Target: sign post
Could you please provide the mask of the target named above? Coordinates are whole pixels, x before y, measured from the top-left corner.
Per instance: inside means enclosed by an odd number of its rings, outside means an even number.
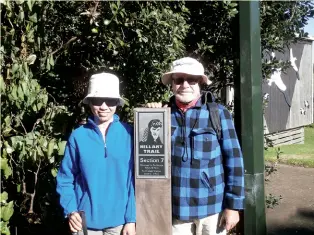
[[[172,235],[172,229],[171,193],[171,155],[170,122],[170,108],[136,108],[134,111],[135,123],[134,127],[135,155],[135,191],[136,197],[137,231],[137,235]]]
[[[240,25],[239,38],[239,57],[240,61],[239,68],[239,77],[235,79],[235,119],[238,136],[239,135],[244,158],[245,174],[245,191],[246,203],[244,213],[244,235],[266,235],[266,229],[265,205],[264,184],[264,165],[263,118],[262,95],[261,48],[260,25],[260,1],[239,1],[239,21]]]

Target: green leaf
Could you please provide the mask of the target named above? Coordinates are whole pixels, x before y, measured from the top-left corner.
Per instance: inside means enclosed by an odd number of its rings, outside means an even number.
[[[5,130],[2,130],[3,137],[4,136],[8,136],[12,129],[10,126],[8,126],[3,129]]]
[[[29,75],[29,68],[27,62],[24,62],[23,64],[24,70],[26,77],[30,76]]]
[[[17,90],[18,96],[18,98],[22,101],[24,101],[24,95],[23,90],[21,85],[17,87],[19,88]]]
[[[26,82],[24,81],[22,81],[21,84],[23,92],[25,95],[26,96],[30,95],[29,94],[29,90]]]
[[[37,106],[38,105],[34,104],[32,106],[33,111],[36,112],[38,111]]]
[[[0,222],[0,227],[1,235],[10,235],[10,234],[9,225],[8,227],[9,222],[1,221]]]
[[[62,141],[58,143],[58,155],[60,155],[60,156],[64,154],[65,148],[67,142],[66,141]]]
[[[44,94],[42,98],[43,105],[46,106],[48,101],[48,95],[46,94]]]
[[[18,193],[21,192],[21,184],[17,184],[17,191]]]
[[[51,173],[53,177],[56,177],[58,172],[59,171],[55,168],[53,168],[52,170],[51,168]]]
[[[91,28],[91,32],[94,33],[98,33],[98,29],[97,28],[93,28],[92,30]]]
[[[30,54],[26,60],[26,62],[30,65],[34,64],[35,61],[37,57],[35,54],[31,54],[31,56]]]
[[[37,109],[38,111],[42,109],[41,108],[43,107],[43,104],[40,102],[38,103],[37,104]]]
[[[141,38],[142,37],[141,30],[137,29],[136,28],[136,32],[139,38]]]
[[[33,23],[37,23],[37,13],[35,13],[29,17],[30,21],[35,22]]]
[[[12,175],[12,170],[10,166],[9,168],[8,164],[3,170],[4,170],[4,175],[6,179],[10,178],[8,177]]]
[[[51,69],[50,60],[48,57],[46,65],[46,69],[49,71]]]
[[[23,142],[22,149],[20,152],[18,157],[20,161],[21,161],[26,154],[25,145]]]
[[[9,221],[9,220],[13,214],[14,211],[13,206],[13,201],[10,202],[4,206],[1,207],[1,218],[5,221]]]
[[[47,157],[50,158],[54,150],[55,142],[53,138],[48,144],[47,153]]]
[[[32,0],[27,0],[27,4],[30,11],[32,11],[32,7],[33,5]]]
[[[37,155],[40,157],[43,157],[44,155],[42,148],[42,146],[38,146],[36,147],[37,151]]]
[[[20,10],[19,15],[20,21],[23,21],[24,19],[24,11],[22,10]]]
[[[4,191],[4,192],[1,193],[0,198],[1,203],[5,203],[8,199],[8,193]]]
[[[19,67],[18,64],[14,63],[16,64],[13,64],[12,69],[12,73],[15,74],[15,73]]]
[[[10,154],[14,152],[14,149],[11,147],[10,146],[6,147],[6,151],[9,155]]]
[[[5,91],[6,85],[3,79],[3,77],[4,76],[0,75],[0,91],[1,93]]]
[[[49,62],[51,66],[54,66],[55,65],[53,56],[51,53],[50,57]]]
[[[53,156],[49,158],[49,163],[51,163],[51,164],[55,162],[55,157]]]
[[[27,38],[29,42],[32,42],[31,38],[32,40],[34,37],[34,29],[32,29],[28,31],[27,34]]]
[[[17,100],[18,99],[17,94],[17,88],[14,84],[12,88],[11,94],[13,98],[13,100]]]
[[[11,118],[12,117],[8,116],[4,119],[6,125],[9,126],[11,125]]]

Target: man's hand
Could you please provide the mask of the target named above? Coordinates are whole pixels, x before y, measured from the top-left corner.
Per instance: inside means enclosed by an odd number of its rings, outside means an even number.
[[[135,223],[128,223],[126,224],[125,224],[122,231],[122,235],[134,235],[136,234]]]
[[[220,220],[219,226],[224,228],[228,231],[235,227],[236,225],[239,221],[239,212],[235,210],[227,209],[226,208],[223,212],[222,216]]]
[[[68,218],[69,218],[69,225],[71,232],[77,232],[81,230],[82,230],[82,221],[81,217],[78,212],[73,212],[75,213],[71,213]]]
[[[148,103],[144,106],[146,107],[149,108],[157,108],[168,107],[168,106],[166,103],[163,107],[161,102],[153,102],[152,103]]]

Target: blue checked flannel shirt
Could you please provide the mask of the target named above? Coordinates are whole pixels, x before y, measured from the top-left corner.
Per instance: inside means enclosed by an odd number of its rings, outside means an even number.
[[[208,123],[209,113],[203,97],[199,99],[195,106],[189,109],[184,114],[179,110],[172,97],[170,101],[171,111],[171,131],[172,179],[172,209],[174,218],[185,221],[190,221],[194,219],[200,219],[220,212],[226,208],[238,210],[243,209],[244,205],[244,171],[242,154],[235,130],[231,114],[224,106],[218,104],[221,121],[222,131],[222,138],[219,143],[214,129]]]

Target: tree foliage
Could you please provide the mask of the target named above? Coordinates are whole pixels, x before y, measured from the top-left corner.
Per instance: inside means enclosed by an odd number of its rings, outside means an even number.
[[[133,108],[149,101],[167,100],[170,94],[169,87],[159,85],[161,74],[167,69],[170,62],[184,55],[191,55],[203,62],[214,83],[210,89],[218,90],[234,81],[234,63],[238,58],[238,3],[229,1],[170,2],[148,1],[43,1],[26,0],[10,1],[1,1],[1,55],[0,59],[1,67],[0,87],[1,93],[1,192],[1,234],[9,234],[9,227],[32,231],[36,224],[46,228],[36,233],[60,233],[62,217],[55,191],[55,177],[59,163],[62,157],[66,139],[73,128],[85,119],[87,112],[84,106],[80,103],[85,94],[87,82],[91,74],[104,71],[113,72],[121,79],[121,94],[128,102],[120,111],[122,120],[133,121]],[[262,1],[260,10],[261,14],[261,40],[263,53],[268,53],[274,50],[281,50],[296,38],[296,33],[303,37],[302,29],[309,17],[314,17],[313,4],[309,2],[274,2]],[[263,72],[265,79],[273,66],[279,65],[282,61],[264,61]]]
[[[49,95],[44,87],[40,86],[39,82],[40,76],[53,69],[54,61],[49,48],[43,41],[44,34],[40,29],[42,21],[38,18],[44,9],[48,10],[52,5],[48,2],[43,3],[30,1],[10,2],[6,1],[2,10],[3,22],[1,29],[2,40],[1,53],[1,62],[2,74],[0,78],[1,84],[1,164],[4,180],[1,185],[3,200],[1,204],[1,210],[5,212],[2,216],[2,233],[9,234],[8,221],[13,213],[13,200],[15,221],[21,215],[31,224],[41,223],[43,218],[55,215],[55,211],[50,209],[53,203],[55,208],[57,203],[55,190],[51,190],[54,186],[54,178],[58,164],[63,154],[65,143],[65,132],[66,118],[69,114],[66,107],[59,104]],[[7,199],[11,202],[6,203]]]
[[[51,34],[60,35],[66,32],[64,36],[55,38],[51,35],[54,44],[63,46],[55,54],[55,73],[51,73],[41,82],[61,102],[65,102],[67,106],[76,109],[78,100],[82,99],[85,94],[87,82],[91,74],[102,71],[113,72],[117,74],[121,81],[121,91],[124,97],[129,101],[123,111],[125,118],[129,119],[133,116],[132,109],[135,105],[142,104],[150,100],[160,100],[167,89],[159,85],[161,72],[166,69],[170,61],[185,54],[183,41],[188,29],[186,21],[186,10],[183,4],[177,4],[180,13],[175,13],[167,3],[153,2],[96,2],[63,2],[55,3],[54,11],[47,12],[47,16],[46,29],[52,28]],[[76,12],[76,15],[68,14],[68,12]],[[63,18],[63,21],[54,20]],[[134,93],[135,89],[139,93]]]

